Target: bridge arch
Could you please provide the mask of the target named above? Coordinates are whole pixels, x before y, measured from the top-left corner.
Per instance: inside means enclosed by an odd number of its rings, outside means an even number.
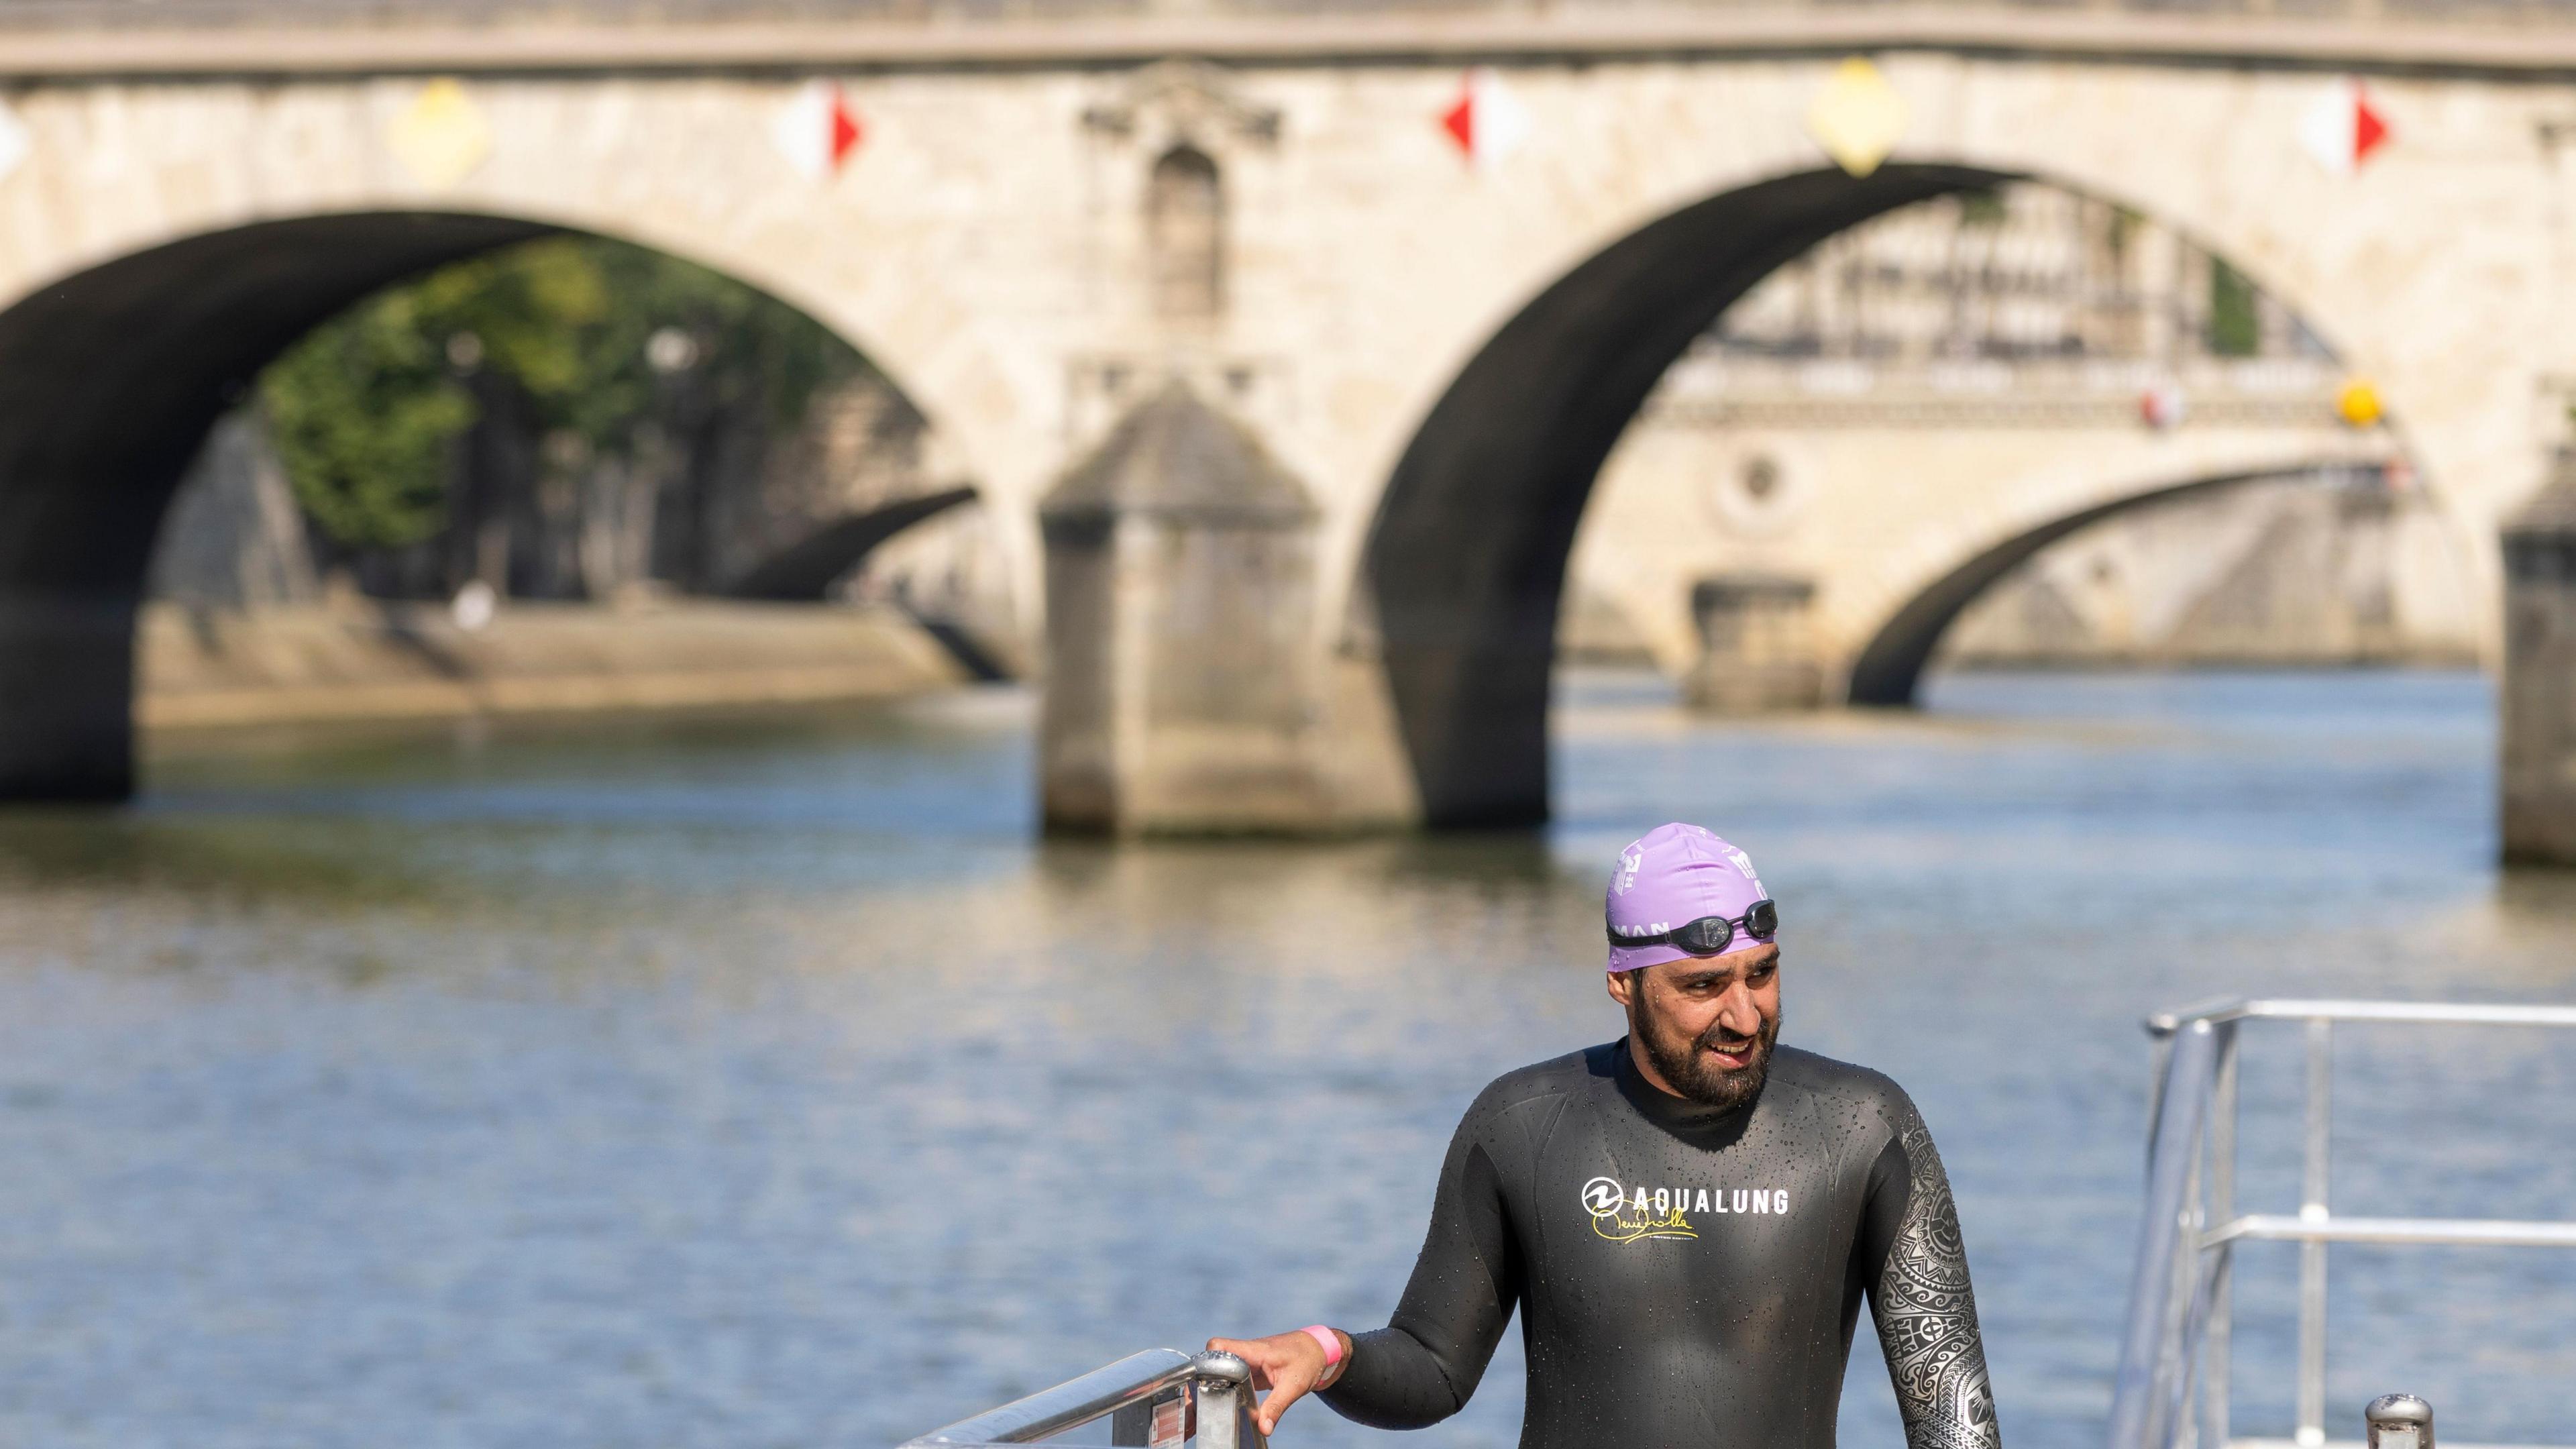
[[[2168,476],[2115,484],[2102,501],[2033,522],[2020,521],[1934,577],[1904,580],[1889,591],[1896,602],[1882,614],[1849,662],[1844,698],[1852,706],[1903,707],[1915,702],[1921,678],[1948,628],[1989,588],[2054,543],[2101,522],[2152,505],[2266,480],[2380,462],[2368,453],[2320,453],[2279,458],[2192,476]]]
[[[543,236],[579,230],[553,221],[472,211],[360,210],[251,221],[163,241],[49,280],[0,312],[0,700],[0,798],[118,799],[132,791],[133,630],[162,516],[190,462],[219,416],[238,401],[262,368],[310,330],[379,289],[449,263]]]
[[[1574,535],[1602,465],[1665,371],[1729,306],[1769,273],[1828,237],[1905,204],[2028,178],[2097,196],[2109,190],[2042,174],[2017,159],[2003,163],[1902,160],[1858,179],[1835,169],[1800,170],[1733,185],[1644,221],[1555,277],[1481,342],[1422,417],[1391,473],[1361,551],[1356,604],[1372,622],[1400,735],[1428,820],[1441,826],[1509,826],[1543,822],[1549,810],[1547,716],[1559,607]],[[1984,586],[2055,538],[2126,506],[2292,467],[2267,461],[2251,467],[2198,468],[2091,508],[2062,509],[1985,539],[1968,558],[1944,557],[1869,636],[1854,689],[1865,703],[1905,699],[1942,629]],[[2213,252],[2234,258],[2222,237]],[[2201,234],[2189,217],[2177,229]]]

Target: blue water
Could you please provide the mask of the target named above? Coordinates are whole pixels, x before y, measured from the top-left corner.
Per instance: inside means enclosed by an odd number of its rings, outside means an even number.
[[[1600,880],[1620,843],[1665,817],[1701,819],[1749,846],[1785,907],[1787,1040],[1891,1071],[1923,1105],[1958,1187],[2008,1444],[2098,1443],[2137,1212],[2148,1010],[2249,992],[2576,1001],[2576,881],[2494,870],[2492,701],[2474,676],[2330,674],[1946,677],[1923,716],[1718,724],[1685,716],[1651,679],[1573,675],[1558,718],[1559,824],[1528,839],[1130,846],[1036,842],[1026,701],[1005,693],[768,720],[267,736],[158,746],[145,799],[129,812],[0,818],[0,1444],[16,1446],[881,1446],[1144,1346],[1385,1316],[1411,1263],[1441,1147],[1468,1097],[1499,1071],[1617,1034],[1598,976]],[[2377,1029],[2341,1038],[2335,1202],[2353,1211],[2559,1216],[2576,1197],[2576,1038]],[[2576,1254],[2339,1250],[2329,1424],[2349,1436],[2362,1399],[2401,1386],[2434,1399],[2448,1439],[2576,1439]],[[2293,1251],[2266,1246],[2240,1260],[2239,1431],[2287,1431]],[[2296,1040],[2285,1029],[2248,1038],[2245,1201],[2295,1206]],[[1520,1354],[1508,1342],[1468,1412],[1411,1443],[1503,1446],[1517,1436]],[[1845,1403],[1846,1445],[1901,1443],[1865,1322]],[[1281,1445],[1400,1444],[1307,1406],[1290,1415]]]

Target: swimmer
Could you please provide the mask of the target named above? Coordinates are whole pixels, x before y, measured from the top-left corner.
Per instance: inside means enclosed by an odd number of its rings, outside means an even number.
[[[1607,892],[1608,992],[1628,1018],[1623,1039],[1509,1073],[1485,1088],[1462,1119],[1441,1169],[1426,1242],[1389,1326],[1356,1334],[1323,1325],[1257,1339],[1212,1339],[1208,1347],[1243,1356],[1268,1394],[1256,1416],[1265,1435],[1309,1391],[1349,1419],[1378,1428],[1419,1429],[1454,1415],[1467,1403],[1517,1308],[1528,1360],[1522,1449],[1830,1448],[1858,1310],[1866,1295],[1912,1449],[1999,1449],[2000,1439],[1953,1195],[1923,1119],[1897,1083],[1876,1072],[1777,1044],[1782,1015],[1777,911],[1745,853],[1701,827],[1668,823],[1623,850]]]

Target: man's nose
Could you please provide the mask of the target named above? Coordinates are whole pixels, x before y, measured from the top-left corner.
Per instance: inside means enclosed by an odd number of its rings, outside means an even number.
[[[1751,1037],[1760,1031],[1763,1018],[1748,986],[1740,982],[1729,989],[1721,1001],[1718,1020],[1725,1029],[1736,1036]]]

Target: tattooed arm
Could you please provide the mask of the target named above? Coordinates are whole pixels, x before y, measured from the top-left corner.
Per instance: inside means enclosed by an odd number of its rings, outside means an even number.
[[[1956,1208],[1941,1161],[1917,1109],[1899,1093],[1889,1105],[1895,1133],[1872,1166],[1861,1246],[1863,1278],[1905,1426],[1908,1449],[2000,1449],[2000,1439]]]

